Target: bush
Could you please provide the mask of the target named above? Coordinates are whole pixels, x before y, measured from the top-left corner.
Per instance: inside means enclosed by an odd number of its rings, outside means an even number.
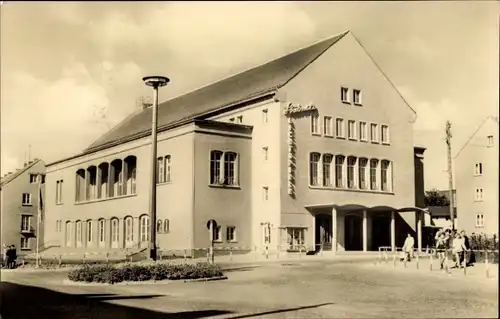
[[[69,271],[68,277],[71,281],[84,282],[115,283],[125,281],[169,280],[208,278],[222,276],[223,274],[219,266],[206,263],[199,263],[197,264],[165,264],[143,265],[125,265],[120,267],[116,267],[112,265],[96,266],[85,265],[80,268]]]
[[[498,263],[499,255],[498,251],[499,247],[498,236],[495,234],[490,235],[482,233],[476,234],[473,233],[469,238],[470,244],[471,249],[476,251],[475,254],[476,262],[484,262],[486,258],[486,252],[478,252],[482,250],[495,251],[497,252],[488,252],[488,261],[491,263]]]

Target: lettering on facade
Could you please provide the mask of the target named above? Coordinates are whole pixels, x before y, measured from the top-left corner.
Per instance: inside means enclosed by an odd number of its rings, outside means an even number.
[[[295,129],[291,117],[288,120],[288,177],[288,194],[293,197],[295,196],[295,176],[296,160],[295,156],[296,152]]]
[[[306,105],[294,104],[291,101],[285,108],[284,115],[289,116],[287,115],[291,115],[303,113],[317,111],[317,108],[311,103],[310,103]]]

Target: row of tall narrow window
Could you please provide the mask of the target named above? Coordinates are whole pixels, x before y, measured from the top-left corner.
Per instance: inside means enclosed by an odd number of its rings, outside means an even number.
[[[69,247],[73,241],[73,234],[75,235],[76,247],[81,246],[83,242],[92,243],[95,241],[94,234],[94,222],[90,220],[83,221],[79,220],[75,222],[75,233],[72,232],[70,220],[66,222],[66,242]],[[149,220],[149,216],[144,215],[139,218],[139,232],[138,237],[141,242],[147,242],[149,239],[150,228]],[[132,217],[130,215],[124,219],[123,232],[124,230],[124,240],[127,245],[134,243],[134,235],[133,226],[134,222]],[[118,246],[120,230],[118,218],[111,218],[109,227],[111,246],[119,247]],[[106,241],[107,228],[105,219],[99,219],[97,225],[97,240],[99,244],[104,244]],[[170,224],[168,219],[160,220],[157,221],[157,232],[167,234],[170,230]],[[56,229],[59,229],[61,221],[56,221]],[[85,233],[83,230],[85,224]]]
[[[114,160],[110,163],[102,163],[97,166],[92,165],[85,170],[80,168],[76,173],[76,187],[75,198],[76,202],[89,201],[97,199],[114,197],[136,193],[137,160],[135,156],[127,156],[124,160],[118,159]]]
[[[315,152],[310,153],[310,165],[309,172],[310,178],[309,182],[311,186],[345,188],[352,189],[392,191],[392,169],[391,162],[387,160],[369,159],[363,157],[359,158],[352,156],[347,157],[343,155],[323,154]]]
[[[230,151],[226,151],[212,150],[210,154],[210,185],[218,185],[235,186],[239,185],[239,163],[238,154],[234,152]]]
[[[358,140],[367,142],[387,144],[390,142],[389,131],[389,127],[388,125],[373,123],[368,123],[364,121],[359,121],[358,126],[355,120],[347,120],[347,134],[346,136],[345,119],[337,117],[335,120],[335,132],[334,127],[333,117],[329,116],[324,116],[322,125],[323,129],[323,135],[329,137],[336,137],[341,139]],[[311,117],[311,134],[321,135],[321,129],[320,116],[314,113]],[[368,137],[368,126],[370,130],[370,134]]]

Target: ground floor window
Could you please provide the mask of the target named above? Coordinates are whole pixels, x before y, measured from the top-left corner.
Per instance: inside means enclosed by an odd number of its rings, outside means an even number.
[[[29,249],[29,238],[23,237],[21,237],[21,249]]]
[[[289,247],[289,250],[299,250],[304,244],[305,232],[305,228],[287,228],[287,243]]]

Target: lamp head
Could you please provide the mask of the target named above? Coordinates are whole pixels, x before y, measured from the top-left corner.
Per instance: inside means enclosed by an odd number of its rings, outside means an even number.
[[[144,77],[143,80],[147,86],[157,87],[166,86],[170,80],[169,78],[162,76],[146,76],[148,77]]]

